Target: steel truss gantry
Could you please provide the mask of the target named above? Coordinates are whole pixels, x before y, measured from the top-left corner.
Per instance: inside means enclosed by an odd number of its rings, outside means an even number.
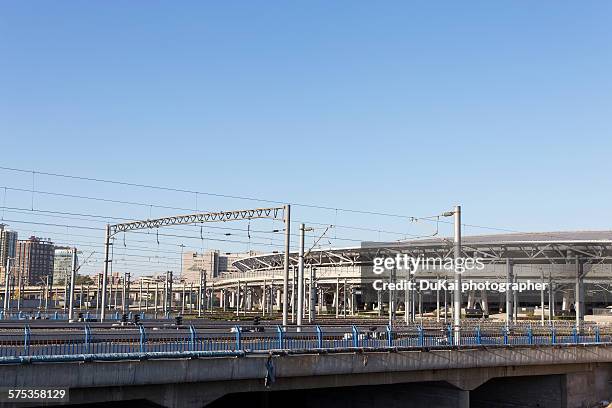
[[[290,221],[290,206],[286,205],[281,207],[246,209],[227,211],[209,212],[172,216],[154,219],[140,220],[116,224],[107,224],[106,229],[104,270],[103,278],[100,321],[105,321],[107,286],[109,265],[112,261],[109,257],[111,243],[110,241],[113,236],[121,232],[126,232],[135,230],[150,229],[176,225],[199,224],[214,222],[222,222],[257,219],[271,219],[282,220],[285,224],[285,254],[284,261],[285,265],[284,306],[283,312],[284,324],[286,324],[288,279],[289,269]],[[282,218],[279,216],[282,212]]]

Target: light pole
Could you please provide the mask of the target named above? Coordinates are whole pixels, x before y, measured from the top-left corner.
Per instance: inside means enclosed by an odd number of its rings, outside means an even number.
[[[69,322],[73,322],[74,318],[74,296],[75,284],[77,268],[77,249],[73,247],[72,252],[72,265],[70,279],[69,302],[69,313],[68,318]]]
[[[288,292],[289,270],[289,262],[290,240],[290,205],[285,205],[284,208],[285,239],[284,267],[283,292],[283,304],[282,321],[283,327],[286,327],[288,323],[288,307],[289,299]]]
[[[306,228],[304,224],[300,224],[299,237],[299,247],[298,270],[298,287],[297,300],[298,304],[297,315],[297,323],[298,329],[302,325],[304,314],[304,257],[305,235],[305,231],[312,231],[312,228]]]
[[[11,259],[7,257],[6,267],[5,274],[5,281],[4,304],[4,318],[8,320],[8,316],[7,314],[10,308],[10,273]]]
[[[454,333],[454,345],[460,345],[461,319],[461,274],[458,270],[457,266],[461,258],[461,206],[457,205],[453,212],[445,212],[443,216],[454,216],[454,270],[455,268],[454,280],[453,317]]]

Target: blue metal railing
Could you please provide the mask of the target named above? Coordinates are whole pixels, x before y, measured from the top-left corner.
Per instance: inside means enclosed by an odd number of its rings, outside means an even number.
[[[230,329],[196,329],[193,325],[162,330],[148,329],[141,325],[114,329],[93,329],[87,325],[73,329],[32,330],[27,324],[23,330],[0,330],[0,362],[17,357],[83,355],[108,355],[122,353],[246,352],[274,350],[289,350],[297,351],[325,349],[376,348],[437,348],[461,346],[533,346],[567,344],[612,344],[612,332],[604,332],[597,326],[580,331],[569,327],[476,327],[463,329],[456,345],[452,327],[400,327],[362,328],[355,325],[348,327],[333,327],[307,326],[298,329],[294,327],[235,326]]]
[[[0,320],[51,320],[68,321],[68,313],[58,312],[60,311],[48,312],[39,311],[31,312],[25,312],[21,311],[15,312],[6,312],[0,309]],[[75,315],[87,321],[95,320],[99,320],[99,314],[88,311],[87,312],[75,311]],[[127,320],[133,320],[136,315],[142,320],[154,318],[154,313],[147,314],[144,312],[135,313],[130,311],[127,315]],[[107,314],[107,319],[111,320],[120,321],[122,318],[122,314],[116,310],[113,314]],[[159,318],[173,319],[172,315],[168,314]]]

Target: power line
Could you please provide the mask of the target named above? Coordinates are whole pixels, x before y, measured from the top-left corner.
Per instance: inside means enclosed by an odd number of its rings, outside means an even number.
[[[34,189],[34,176],[38,175],[118,185],[192,194],[223,198],[233,199],[275,204],[289,204],[299,207],[372,215],[407,219],[413,221],[423,220],[430,222],[438,222],[446,224],[452,224],[452,222],[438,220],[439,215],[420,217],[389,213],[328,206],[296,202],[289,202],[251,197],[192,190],[147,184],[135,183],[89,177],[39,171],[4,166],[0,166],[0,170],[23,173],[32,174],[33,178],[32,183],[33,187],[30,189],[22,189],[5,186],[0,188],[7,190],[11,190],[41,194],[49,194],[74,198],[89,199],[131,205],[137,205],[152,208],[157,208],[172,209],[184,211],[195,211],[191,209],[153,204],[142,203],[91,197],[60,193],[53,193]],[[472,224],[466,224],[462,223],[462,226],[481,229],[513,233],[524,233],[526,232],[506,228],[494,227]],[[412,234],[396,233],[407,236],[415,236]],[[374,229],[372,232],[383,232]],[[317,223],[309,222],[309,224],[317,225]],[[326,223],[322,225],[330,225]]]
[[[136,221],[138,219],[128,219],[103,215],[75,213],[37,209],[30,210],[26,208],[16,207],[0,206],[1,209],[6,209],[8,213],[12,213],[29,215],[35,212],[47,217],[83,221],[106,224],[109,219],[125,221],[126,220]],[[246,232],[247,231],[259,233],[275,234],[283,231],[281,229],[275,230],[256,230],[252,229],[248,230],[243,228],[221,227],[207,225],[195,224],[187,227],[197,227],[209,229],[215,229]],[[332,227],[352,230],[373,232],[406,236],[411,234],[387,231],[385,230],[360,227],[355,227],[340,225],[332,225]],[[362,242],[365,240],[343,237],[329,237],[330,240],[339,241]],[[253,238],[268,239],[282,242],[284,238],[277,238],[250,236]],[[189,229],[174,227],[163,227],[167,230],[187,231]],[[329,224],[314,222],[310,222],[309,225],[329,226]],[[78,217],[87,217],[101,219],[106,221],[99,221],[94,219],[80,218]],[[317,234],[308,234],[307,237],[312,238],[316,238]],[[240,234],[231,234],[238,236],[247,237],[250,235]],[[292,233],[291,235],[297,237],[299,233]],[[206,234],[216,234],[207,230]],[[305,221],[295,221],[291,223],[300,223]],[[225,233],[221,235],[229,235]]]
[[[251,197],[216,193],[184,189],[146,184],[135,183],[88,177],[38,171],[39,170],[29,170],[3,166],[0,166],[0,170],[32,174],[33,175],[39,174],[40,175],[95,182],[112,184],[126,186],[168,191],[232,199],[275,204],[289,204],[300,207],[336,211],[400,218],[411,219],[417,219],[425,217],[416,217],[403,215],[372,211],[333,207],[320,205],[295,202],[289,202]]]

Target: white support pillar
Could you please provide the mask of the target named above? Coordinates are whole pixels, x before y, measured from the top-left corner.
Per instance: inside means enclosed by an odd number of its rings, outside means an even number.
[[[458,273],[456,267],[461,257],[461,206],[456,206],[454,212],[454,260],[455,272],[454,305],[453,309],[454,319],[454,325],[455,335],[453,336],[455,345],[460,345],[461,325],[461,273]]]
[[[575,304],[576,328],[579,333],[582,328],[582,325],[584,317],[584,296],[583,273],[583,265],[582,260],[578,257],[576,257],[576,276],[575,299]]]
[[[299,228],[299,247],[298,270],[298,286],[297,299],[298,303],[297,310],[297,321],[298,331],[303,323],[304,311],[304,251],[305,229],[305,225],[302,223]]]

